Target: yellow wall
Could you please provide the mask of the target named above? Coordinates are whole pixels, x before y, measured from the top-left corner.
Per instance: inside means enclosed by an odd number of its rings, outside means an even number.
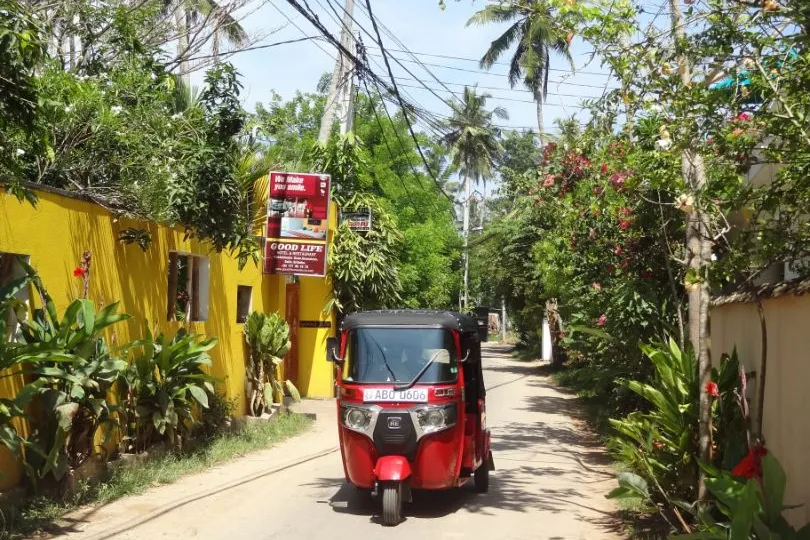
[[[810,333],[807,327],[810,316],[810,296],[797,296],[789,295],[763,301],[767,331],[767,367],[763,427],[766,446],[779,460],[787,473],[786,505],[804,505],[785,513],[794,526],[802,526],[810,521],[810,462],[810,421],[807,414],[810,409]],[[730,353],[736,344],[739,359],[748,372],[757,372],[750,384],[749,397],[753,406],[752,418],[756,418],[756,399],[761,369],[761,336],[759,316],[755,305],[738,303],[714,307],[711,312],[711,346],[713,360],[717,363],[722,352]]]
[[[153,329],[172,334],[184,325],[190,332],[219,337],[219,343],[211,352],[213,363],[212,373],[223,380],[218,389],[238,401],[237,414],[245,414],[245,348],[242,336],[243,325],[236,323],[236,294],[238,285],[253,286],[252,310],[284,312],[285,276],[264,275],[251,261],[239,272],[236,260],[225,253],[212,252],[207,244],[185,239],[181,229],[127,219],[116,219],[108,211],[93,203],[51,192],[38,192],[39,200],[36,208],[0,191],[0,251],[30,256],[30,263],[40,274],[59,312],[81,294],[82,280],[73,276],[73,271],[80,263],[83,251],[89,250],[92,255],[89,297],[99,305],[120,301],[120,310],[134,317],[118,325],[110,336],[111,343],[121,345],[141,336],[144,321]],[[181,323],[166,321],[169,250],[208,257],[210,266],[208,318],[206,322]],[[327,332],[302,329],[299,358],[300,390],[304,396],[324,397],[332,395],[330,365],[325,360],[323,341]],[[302,314],[330,321],[333,314],[321,312],[330,291],[326,279],[306,278],[302,281],[301,294]],[[152,235],[152,245],[144,252],[136,244],[126,245],[117,240],[119,232],[128,227],[147,228]],[[8,453],[3,447],[0,451],[0,491],[18,483],[19,471],[11,467]],[[0,396],[11,396],[19,387],[20,381],[7,378],[0,380]]]

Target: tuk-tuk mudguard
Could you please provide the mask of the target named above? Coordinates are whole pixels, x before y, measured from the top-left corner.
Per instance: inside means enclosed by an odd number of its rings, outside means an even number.
[[[411,475],[411,468],[407,459],[402,456],[390,455],[392,456],[384,456],[378,459],[374,471],[377,480],[381,482],[394,481],[402,481],[408,479]]]

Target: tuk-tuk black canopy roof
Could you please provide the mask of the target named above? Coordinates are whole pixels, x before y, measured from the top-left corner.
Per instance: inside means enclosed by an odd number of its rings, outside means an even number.
[[[449,311],[417,310],[378,310],[353,313],[344,318],[341,325],[341,330],[349,330],[361,327],[388,326],[422,326],[437,327],[464,332],[478,332],[477,320],[471,316]]]

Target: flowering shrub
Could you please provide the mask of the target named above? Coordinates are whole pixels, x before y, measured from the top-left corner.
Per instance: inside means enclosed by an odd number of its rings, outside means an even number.
[[[667,343],[643,346],[644,353],[654,366],[654,374],[649,383],[630,381],[626,387],[649,403],[649,412],[636,411],[623,418],[610,421],[616,433],[609,439],[609,448],[615,457],[631,467],[637,485],[656,486],[652,494],[645,488],[646,498],[655,503],[665,503],[673,513],[681,502],[689,503],[697,498],[698,457],[698,414],[701,389],[713,397],[713,422],[718,442],[713,452],[713,464],[720,468],[729,468],[729,464],[737,463],[743,452],[745,441],[745,425],[737,399],[741,394],[740,365],[735,355],[723,357],[719,370],[713,371],[713,382],[700,389],[697,362],[690,350],[683,351],[672,339]],[[627,474],[611,496],[625,498],[638,497],[640,492],[627,489]]]

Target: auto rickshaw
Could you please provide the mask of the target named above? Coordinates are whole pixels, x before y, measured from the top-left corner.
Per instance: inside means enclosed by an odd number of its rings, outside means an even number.
[[[489,471],[494,468],[490,445],[490,433],[486,426],[485,389],[482,373],[480,341],[476,319],[459,313],[440,311],[391,310],[362,312],[349,315],[342,321],[339,336],[328,340],[326,357],[336,365],[338,427],[345,479],[357,488],[377,493],[382,502],[383,525],[392,526],[401,522],[403,501],[412,501],[412,489],[441,490],[462,486],[472,478],[477,492],[487,492],[489,485]]]

